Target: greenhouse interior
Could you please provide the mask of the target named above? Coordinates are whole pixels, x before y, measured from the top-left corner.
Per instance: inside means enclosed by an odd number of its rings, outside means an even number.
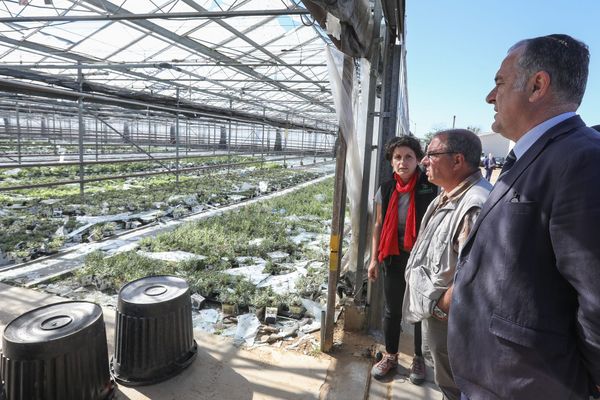
[[[190,393],[205,393],[206,398],[347,398],[342,393],[365,391],[364,381],[336,389],[343,367],[370,365],[372,345],[361,343],[352,363],[323,359],[347,345],[348,335],[377,335],[381,327],[381,297],[366,279],[373,193],[388,172],[382,168],[382,144],[393,135],[409,134],[404,39],[404,1],[400,0],[120,0],[4,0],[0,9],[0,283],[6,303],[0,319],[3,330],[0,399],[184,399]],[[274,385],[289,384],[288,390],[269,388],[262,375],[248,375],[230,359],[226,367],[246,382],[228,395],[207,391],[199,376],[218,355],[223,340],[257,364],[248,369],[272,368]],[[94,364],[95,377],[81,376],[71,358]],[[93,329],[109,338],[95,346],[79,335]],[[11,338],[24,336],[34,349],[22,356]],[[263,365],[265,347],[285,354]],[[218,375],[209,383],[227,391],[227,376]],[[298,377],[285,359],[292,364],[313,365]],[[38,367],[16,369],[12,363],[34,362]]]

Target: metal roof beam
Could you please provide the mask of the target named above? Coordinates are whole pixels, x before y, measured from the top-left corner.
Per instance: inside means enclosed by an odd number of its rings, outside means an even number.
[[[222,27],[232,33],[239,38],[245,41],[253,46],[258,50],[262,52],[268,56],[272,59],[275,60],[291,70],[296,74],[306,79],[307,80],[311,79],[303,73],[297,69],[293,67],[285,65],[285,62],[281,58],[269,51],[261,45],[248,37],[248,36],[234,28],[230,25],[220,20],[215,20],[214,22]],[[199,5],[193,0],[182,0],[191,7],[201,12],[207,11]],[[317,82],[314,84],[321,89],[325,88]],[[290,89],[290,91],[299,94],[297,90]]]
[[[290,91],[289,87],[274,81],[239,62],[223,54],[187,37],[183,37],[147,20],[135,20],[133,23],[143,27],[149,31],[157,34],[175,42],[182,46],[208,56],[216,60],[232,63],[231,67],[236,69],[245,74],[264,81],[296,96],[317,104],[322,102],[317,99],[302,93]],[[108,12],[126,14],[129,12],[106,0],[82,0]],[[334,108],[324,104],[320,105],[328,111],[335,112]]]
[[[310,13],[306,9],[300,8],[295,9],[265,10],[246,10],[224,11],[209,11],[187,12],[163,13],[144,13],[140,14],[128,13],[120,13],[116,9],[114,14],[85,15],[71,16],[67,15],[49,16],[34,16],[4,17],[0,18],[0,23],[47,22],[73,22],[96,21],[120,21],[127,20],[131,21],[138,20],[161,19],[194,19],[198,18],[215,19],[220,19],[237,17],[268,16],[276,15],[280,16],[287,15],[305,15]]]
[[[96,63],[68,64],[44,64],[0,63],[0,66],[15,68],[40,69],[92,69],[131,68],[170,68],[173,66],[186,67],[190,66],[194,67],[213,66],[228,66],[222,62],[217,63],[213,62],[212,63],[204,62],[200,63],[190,62],[178,62],[166,61],[164,62],[130,62]],[[327,64],[319,63],[292,63],[278,64],[274,62],[270,62],[266,61],[261,63],[245,63],[244,65],[251,67],[278,66],[315,67],[327,67]]]

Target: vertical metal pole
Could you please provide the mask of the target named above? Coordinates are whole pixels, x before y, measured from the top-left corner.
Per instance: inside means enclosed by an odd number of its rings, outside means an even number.
[[[228,161],[227,174],[229,174],[230,170],[229,164],[231,163],[231,138],[232,122],[230,118],[229,122],[229,126],[228,135],[227,145]],[[229,101],[230,105],[230,111],[232,111],[232,100]]]
[[[456,115],[454,115],[453,118],[452,129],[456,128],[455,127]]]
[[[379,46],[374,46],[375,50],[371,60],[369,79],[369,88],[367,100],[367,115],[365,131],[364,158],[361,186],[361,195],[357,209],[359,210],[359,232],[353,233],[358,235],[357,262],[356,275],[354,285],[354,300],[356,304],[360,304],[363,299],[363,292],[362,288],[363,284],[365,252],[369,244],[369,208],[368,210],[371,172],[371,164],[373,148],[373,142],[374,114],[377,80],[377,72],[379,61]],[[376,1],[374,12],[374,22],[373,42],[376,43],[380,40],[380,33],[379,29],[382,16],[381,4]]]
[[[252,124],[250,130],[251,128],[250,143],[252,156],[254,159],[255,153],[255,147],[254,145],[256,133],[256,128],[254,124]]]
[[[317,152],[317,133],[315,132],[313,132],[313,139],[314,137],[313,143],[314,149],[313,160],[313,164],[316,164]]]
[[[17,102],[16,106],[16,110],[17,130],[17,145],[18,159],[18,163],[21,164],[22,151],[21,148],[21,128],[20,123],[19,106]]]
[[[84,153],[83,144],[84,124],[83,119],[83,97],[81,96],[78,99],[78,115],[79,127],[78,131],[79,135],[79,168],[80,188],[80,192],[81,200],[84,201],[84,161],[83,157]],[[78,76],[79,90],[81,95],[83,93],[83,76],[81,66],[78,69]],[[79,67],[82,62],[78,62]]]
[[[289,113],[287,113],[286,116],[286,128],[284,129],[282,142],[282,149],[284,157],[284,163],[283,161],[284,168],[287,167],[286,162],[287,142],[288,131],[289,123]]]
[[[55,112],[56,112],[54,107],[53,106],[54,113],[53,111],[52,116],[53,134],[56,135],[56,129]],[[55,149],[56,147],[56,142],[55,144]]]
[[[148,125],[148,133],[147,137],[148,143],[148,153],[152,152],[151,151],[152,138],[151,133],[152,135],[152,129],[151,122],[149,114],[149,107],[147,107],[146,114]]]
[[[176,118],[176,127],[175,131],[176,135],[175,139],[176,145],[176,183],[178,190],[179,188],[179,171],[180,167],[179,162],[180,164],[179,155],[179,141],[180,143],[179,134],[179,111],[177,111]],[[177,108],[179,109],[179,88],[176,89]]]
[[[96,117],[95,122],[95,160],[98,161],[98,120]]]
[[[108,128],[107,126],[103,124],[103,133],[104,131],[103,138],[103,144],[101,149],[101,153],[104,154],[105,154],[108,141]]]
[[[214,130],[213,147],[213,157],[216,153],[216,144],[218,143],[216,139],[217,137],[217,125],[215,122],[214,126]]]
[[[337,284],[339,276],[341,263],[346,197],[345,172],[347,145],[340,127],[338,134],[339,137],[336,164],[334,191],[332,224],[331,227],[328,285],[325,332],[325,339],[321,344],[321,349],[324,353],[330,351],[333,345],[333,330]],[[344,56],[343,73],[343,89],[345,93],[352,93],[353,71],[352,57]]]
[[[300,151],[301,155],[301,165],[305,164],[304,163],[304,145],[305,127],[305,120],[303,117],[303,124],[301,142],[301,147]]]
[[[265,155],[265,125],[264,121],[265,121],[266,110],[263,106],[263,118],[262,129],[261,148],[261,167],[262,169],[264,165]]]
[[[190,143],[190,123],[189,118],[186,118],[186,125],[185,123],[186,129],[186,157],[189,153]]]

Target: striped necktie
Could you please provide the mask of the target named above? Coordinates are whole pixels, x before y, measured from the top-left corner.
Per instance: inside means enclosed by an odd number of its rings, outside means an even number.
[[[504,163],[500,173],[499,178],[505,174],[512,167],[516,161],[516,157],[513,150],[511,150],[507,156]]]

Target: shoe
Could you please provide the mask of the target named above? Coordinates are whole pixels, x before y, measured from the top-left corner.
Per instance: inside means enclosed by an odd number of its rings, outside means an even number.
[[[414,356],[413,359],[410,372],[409,379],[413,384],[417,385],[421,385],[425,380],[426,373],[426,369],[424,360],[422,356]]]
[[[388,354],[386,353],[381,360],[372,367],[371,374],[375,379],[381,379],[387,375],[391,371],[396,369],[398,365],[397,358],[397,354]]]

